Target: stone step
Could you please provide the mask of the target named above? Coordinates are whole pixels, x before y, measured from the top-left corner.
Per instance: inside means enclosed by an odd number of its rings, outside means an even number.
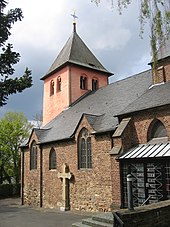
[[[97,221],[93,219],[95,217],[91,218],[85,219],[82,220],[82,224],[86,225],[86,226],[101,227],[113,227],[113,224],[101,222],[102,221]]]
[[[106,212],[108,213],[101,213],[93,216],[92,219],[98,221],[106,223],[113,224],[113,214],[110,212]]]
[[[82,224],[82,222],[79,222],[72,224],[72,227],[90,227],[87,225]]]

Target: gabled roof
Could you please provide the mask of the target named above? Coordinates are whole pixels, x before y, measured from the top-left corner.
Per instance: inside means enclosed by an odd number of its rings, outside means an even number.
[[[114,115],[118,114],[122,110],[128,105],[144,93],[152,83],[152,79],[151,70],[149,70],[133,76],[113,83],[107,86],[101,88],[96,91],[93,91],[83,98],[61,113],[54,119],[45,126],[43,128],[40,132],[39,138],[41,143],[45,143],[73,138],[76,128],[79,123],[81,119],[83,114],[88,114],[87,118],[89,122],[93,127],[95,133],[99,133],[103,132],[114,131],[118,124],[118,119]]]
[[[153,108],[159,107],[167,105],[170,105],[170,82],[166,82],[168,83],[159,84],[152,86],[143,94],[137,99],[133,102],[128,105],[123,111],[120,111],[118,115],[124,115],[140,111]]]
[[[106,73],[107,77],[108,76],[113,74],[111,73],[104,68],[104,67],[99,61],[93,54],[75,31],[74,30],[72,34],[57,57],[54,62],[51,66],[46,75],[42,78],[40,79],[44,79],[62,67],[69,63],[88,68]]]

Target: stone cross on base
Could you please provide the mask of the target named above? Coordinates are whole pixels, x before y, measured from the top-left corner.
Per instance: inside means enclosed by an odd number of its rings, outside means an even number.
[[[62,211],[66,211],[70,209],[69,204],[69,181],[67,180],[70,180],[72,176],[72,174],[68,171],[69,169],[67,164],[65,162],[62,167],[63,170],[62,173],[58,173],[58,178],[61,178],[63,180],[62,185],[62,207],[60,207],[61,212]]]

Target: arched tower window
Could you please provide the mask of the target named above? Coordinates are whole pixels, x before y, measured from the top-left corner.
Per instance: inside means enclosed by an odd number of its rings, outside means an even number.
[[[61,78],[60,75],[57,79],[57,92],[61,91]]]
[[[51,148],[49,156],[49,169],[51,170],[52,169],[56,169],[56,152],[54,148]]]
[[[80,133],[78,139],[78,163],[79,163],[78,167],[79,169],[84,168],[88,168],[88,169],[92,168],[92,159],[91,142],[91,138],[87,129],[85,128],[83,128]]]
[[[156,119],[156,120],[153,121],[150,126],[148,132],[148,141],[159,138],[167,137],[167,132],[165,127],[161,121]]]
[[[37,148],[36,143],[34,140],[31,145],[30,152],[30,170],[35,169],[37,169]]]
[[[94,91],[98,89],[98,80],[96,79],[92,79],[92,91]]]
[[[80,79],[80,89],[85,90],[87,90],[87,77],[85,76],[81,76]]]
[[[55,81],[51,80],[50,85],[50,96],[54,95],[54,82]]]

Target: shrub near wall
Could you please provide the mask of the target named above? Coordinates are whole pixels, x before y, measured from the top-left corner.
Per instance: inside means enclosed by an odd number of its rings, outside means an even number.
[[[19,196],[20,192],[20,185],[12,184],[1,184],[0,187],[0,198],[5,198],[15,196]]]

